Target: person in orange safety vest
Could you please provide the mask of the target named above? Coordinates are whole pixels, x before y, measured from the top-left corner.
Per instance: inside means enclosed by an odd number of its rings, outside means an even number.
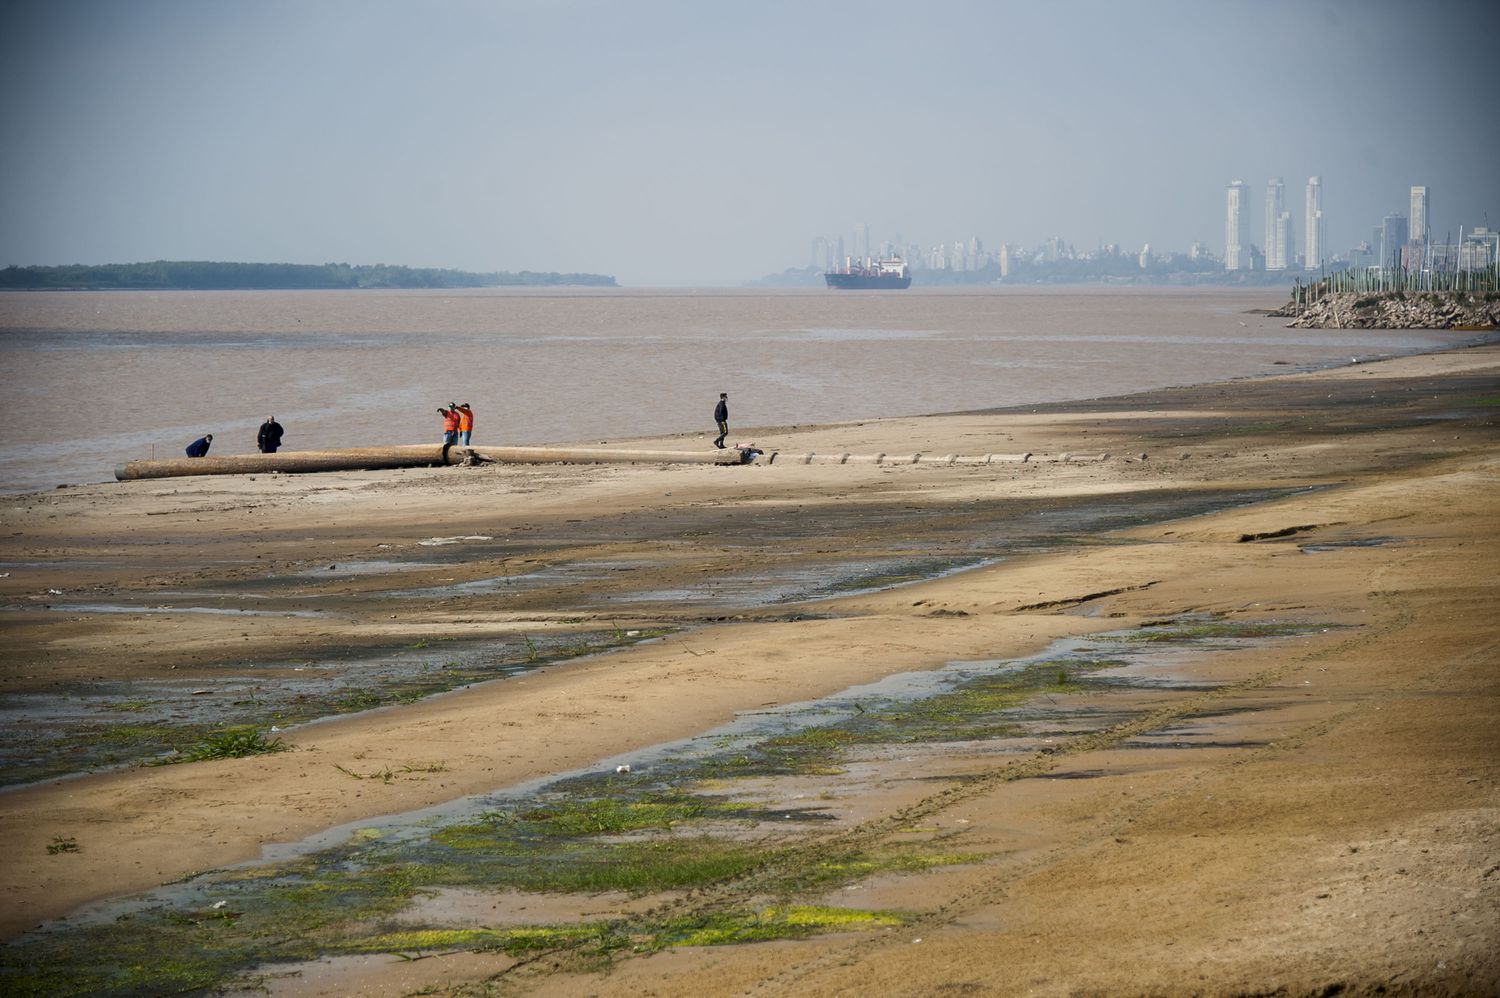
[[[443,446],[451,446],[457,442],[460,417],[456,409],[439,408],[438,412],[443,418]]]
[[[473,413],[469,403],[449,403],[458,416],[458,426],[459,442],[465,446],[469,446],[473,427]]]

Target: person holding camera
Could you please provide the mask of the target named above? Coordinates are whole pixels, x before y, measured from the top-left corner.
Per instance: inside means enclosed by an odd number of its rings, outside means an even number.
[[[443,418],[443,445],[446,447],[456,445],[458,438],[458,430],[460,418],[459,411],[455,408],[438,408],[438,412]]]

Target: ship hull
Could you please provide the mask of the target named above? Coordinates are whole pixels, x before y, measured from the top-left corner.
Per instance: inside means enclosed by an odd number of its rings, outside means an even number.
[[[872,275],[841,273],[825,273],[826,287],[847,290],[872,290],[905,289],[911,285],[911,277],[907,275]]]

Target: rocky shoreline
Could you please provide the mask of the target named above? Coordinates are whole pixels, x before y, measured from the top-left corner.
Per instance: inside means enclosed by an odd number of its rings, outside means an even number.
[[[1287,328],[1382,329],[1494,329],[1500,326],[1500,292],[1416,292],[1388,291],[1384,292],[1343,292],[1324,295],[1305,305],[1295,299],[1270,315],[1292,318]]]

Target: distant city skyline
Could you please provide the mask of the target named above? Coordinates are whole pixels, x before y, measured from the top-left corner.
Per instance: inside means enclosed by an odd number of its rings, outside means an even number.
[[[1143,272],[1155,264],[1175,260],[1193,262],[1192,272],[1206,273],[1196,265],[1205,259],[1219,262],[1224,272],[1257,271],[1293,274],[1325,268],[1375,266],[1419,269],[1426,265],[1486,266],[1500,258],[1500,236],[1479,220],[1469,220],[1455,235],[1436,242],[1426,225],[1431,186],[1417,183],[1406,188],[1411,214],[1385,213],[1368,237],[1343,248],[1326,248],[1322,176],[1312,175],[1304,186],[1303,227],[1300,253],[1282,176],[1268,179],[1262,203],[1263,244],[1250,238],[1250,183],[1234,179],[1224,189],[1224,244],[1222,257],[1197,240],[1190,247],[1157,247],[1110,242],[1082,249],[1059,235],[1031,245],[1001,239],[988,249],[978,234],[939,243],[906,242],[899,232],[882,241],[866,221],[852,223],[852,239],[846,241],[842,235],[821,235],[812,238],[807,267],[825,270],[838,269],[851,262],[898,256],[918,270],[970,272],[995,267],[1004,279],[1012,263],[1115,259],[1132,254]]]

